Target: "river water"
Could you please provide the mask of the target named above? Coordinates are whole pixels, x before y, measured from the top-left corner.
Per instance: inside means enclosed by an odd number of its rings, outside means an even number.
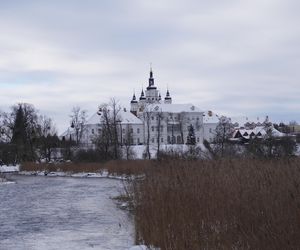
[[[111,198],[118,195],[122,188],[122,184],[119,180],[90,178],[44,177],[22,176],[14,175],[9,178],[12,179],[17,183],[13,184],[0,185],[0,250],[34,249],[39,250],[49,249],[53,250],[102,249],[125,250],[129,248],[133,245],[133,226],[132,221],[127,212],[119,209]]]

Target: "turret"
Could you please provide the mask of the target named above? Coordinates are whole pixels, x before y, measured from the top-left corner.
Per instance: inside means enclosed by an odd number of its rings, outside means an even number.
[[[146,97],[145,97],[143,89],[142,89],[140,98],[138,99],[141,101],[147,100],[146,99]]]
[[[130,105],[131,103],[130,107],[131,105],[130,112],[133,113],[135,115],[137,115],[138,105],[138,103],[136,99],[135,93],[134,92]]]
[[[166,96],[164,100],[164,103],[167,104],[171,104],[172,103],[172,99],[170,95],[169,90],[167,90]]]

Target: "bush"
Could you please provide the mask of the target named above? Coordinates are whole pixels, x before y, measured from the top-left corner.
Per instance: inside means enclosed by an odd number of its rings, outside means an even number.
[[[0,143],[0,165],[12,165],[16,164],[16,153],[17,149],[16,148],[13,144],[5,143]]]
[[[75,155],[74,160],[76,162],[99,162],[103,161],[103,157],[102,156],[97,150],[90,149],[88,150],[78,150]]]

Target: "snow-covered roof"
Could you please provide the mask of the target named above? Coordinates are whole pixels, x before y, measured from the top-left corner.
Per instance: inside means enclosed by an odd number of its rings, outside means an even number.
[[[69,128],[63,132],[60,136],[60,137],[69,136],[71,134],[75,133],[75,130],[71,128]]]
[[[220,117],[216,114],[211,111],[205,111],[203,115],[203,123],[219,123],[219,119]]]
[[[149,110],[152,112],[164,112],[175,113],[188,112],[192,112],[194,113],[199,112],[204,112],[192,104],[152,104],[146,107],[148,108],[145,108]]]
[[[255,136],[262,137],[266,135],[267,133],[266,127],[262,126],[258,126],[252,129],[246,129],[244,128],[236,129],[233,135],[234,138],[239,131],[241,135],[242,135],[242,137],[246,139],[250,139],[251,138],[251,134]],[[281,137],[285,136],[285,134],[280,132],[281,131],[276,130],[273,126],[270,127],[272,134],[272,136],[277,137]]]
[[[120,110],[118,113],[118,117],[120,120],[122,125],[123,124],[143,124],[143,122],[129,111],[124,110]],[[89,125],[99,124],[101,120],[101,118],[103,114],[102,112],[97,112],[91,116],[88,120],[86,124]]]
[[[254,123],[254,124],[259,126],[266,122],[270,122],[269,118],[268,116],[260,117],[252,117],[244,116],[241,116],[237,117],[231,117],[230,119],[233,125],[234,124],[239,124],[236,126],[241,127],[246,126],[244,125],[248,123],[250,124]]]

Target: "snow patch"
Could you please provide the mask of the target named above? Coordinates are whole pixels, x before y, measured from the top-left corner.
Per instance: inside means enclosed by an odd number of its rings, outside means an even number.
[[[14,166],[10,165],[4,165],[0,166],[0,173],[5,173],[14,172],[18,172],[19,170],[19,165]]]
[[[136,246],[132,246],[129,250],[161,250],[158,248],[151,247],[149,249],[147,246],[143,245],[134,245]]]

